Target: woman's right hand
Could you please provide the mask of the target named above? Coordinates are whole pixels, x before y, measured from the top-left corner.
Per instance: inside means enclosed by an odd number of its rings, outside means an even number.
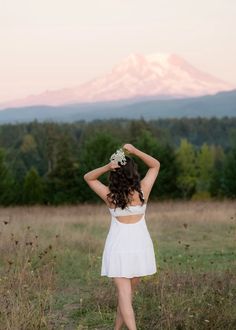
[[[134,154],[136,149],[132,144],[124,144],[123,149],[127,150],[130,154]]]
[[[112,161],[111,162],[107,164],[109,170],[113,171],[117,168],[121,168],[120,167],[116,162]]]

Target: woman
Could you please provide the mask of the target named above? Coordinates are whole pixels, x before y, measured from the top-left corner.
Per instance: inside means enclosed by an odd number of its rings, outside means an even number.
[[[121,329],[124,323],[131,330],[135,330],[136,326],[135,317],[132,305],[132,299],[135,288],[139,282],[141,276],[150,275],[157,272],[153,244],[145,220],[145,211],[150,192],[159,172],[161,162],[130,144],[125,144],[122,149],[117,150],[110,158],[111,162],[106,165],[93,170],[84,175],[85,180],[92,190],[100,196],[104,201],[108,207],[112,217],[110,229],[106,239],[102,259],[101,276],[107,276],[112,278],[116,286],[118,294],[118,302],[115,326],[115,330]],[[124,151],[130,155],[134,155],[140,158],[149,168],[144,178],[140,179],[136,164],[131,157],[125,155]],[[106,172],[109,172],[109,185],[107,186],[98,180],[98,177]]]

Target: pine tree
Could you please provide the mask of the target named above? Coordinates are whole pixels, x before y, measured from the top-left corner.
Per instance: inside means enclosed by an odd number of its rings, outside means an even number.
[[[232,198],[236,198],[236,147],[234,147],[226,156],[225,163],[223,171],[223,190],[226,196]]]
[[[213,146],[214,164],[213,172],[212,172],[209,190],[211,195],[215,197],[223,197],[224,193],[223,188],[223,179],[224,181],[223,174],[224,164],[225,160],[225,156],[224,149],[220,146]]]
[[[11,204],[14,200],[14,192],[13,188],[14,184],[14,180],[13,177],[8,169],[7,165],[5,161],[5,150],[2,148],[0,148],[0,204],[3,205],[7,205]]]
[[[214,165],[214,158],[213,149],[209,147],[205,142],[201,147],[197,154],[196,162],[197,164],[197,181],[196,190],[201,196],[201,193],[209,193],[212,177]]]
[[[32,167],[31,168],[26,175],[24,180],[23,187],[23,202],[26,204],[31,204],[29,205],[35,204],[42,203],[43,199],[43,184],[42,180],[38,174],[36,168]]]
[[[63,135],[57,145],[56,162],[53,169],[47,174],[45,178],[46,184],[46,198],[48,203],[57,204],[70,204],[78,201],[79,197],[79,183],[78,179],[79,173],[78,171],[79,165],[73,154],[71,139],[68,135]]]

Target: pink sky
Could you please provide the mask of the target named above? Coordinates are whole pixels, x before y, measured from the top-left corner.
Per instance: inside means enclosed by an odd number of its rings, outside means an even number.
[[[34,1],[26,0],[17,1],[9,0],[1,0],[0,25],[1,56],[0,67],[0,102],[26,96],[33,93],[37,94],[43,91],[75,86],[90,79],[104,74],[111,70],[112,66],[131,53],[141,53],[145,54],[163,52],[178,53],[198,68],[236,85],[236,44],[231,33],[236,30],[236,0],[200,0],[192,2],[185,0],[83,0],[49,0]]]

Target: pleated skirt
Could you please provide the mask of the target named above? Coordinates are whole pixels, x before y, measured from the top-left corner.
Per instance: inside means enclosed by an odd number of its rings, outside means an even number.
[[[138,222],[130,224],[123,223],[119,221],[114,217],[111,217],[111,222],[108,234],[106,238],[102,256],[101,276],[114,277],[124,277],[129,278],[141,276],[151,275],[157,272],[156,262],[154,248],[152,240],[146,224],[145,215]]]

